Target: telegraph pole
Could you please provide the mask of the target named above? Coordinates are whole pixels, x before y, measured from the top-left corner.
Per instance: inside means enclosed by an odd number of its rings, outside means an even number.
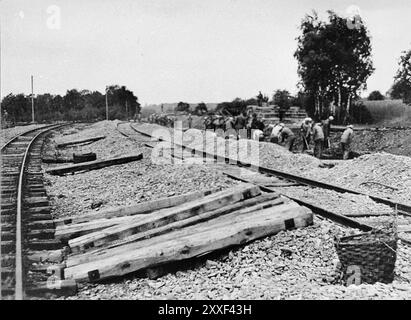
[[[31,75],[31,95],[32,111],[32,120],[33,124],[35,120],[34,107],[34,98],[33,81],[33,75]]]
[[[107,90],[107,86],[106,89],[106,95],[105,99],[106,103],[106,120],[110,119],[109,118],[108,113],[108,101]]]

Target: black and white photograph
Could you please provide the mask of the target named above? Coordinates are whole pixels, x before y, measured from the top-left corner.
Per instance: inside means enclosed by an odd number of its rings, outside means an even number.
[[[112,300],[142,301],[140,313],[148,302],[155,319],[177,319],[215,316],[260,319],[262,304],[282,300],[411,300],[411,1],[403,0],[0,0],[1,197],[0,228],[1,300],[83,301]]]

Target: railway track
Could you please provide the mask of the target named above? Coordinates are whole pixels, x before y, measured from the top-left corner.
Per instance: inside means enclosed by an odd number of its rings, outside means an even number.
[[[64,125],[52,125],[31,130],[17,136],[8,141],[1,149],[1,222],[0,226],[1,240],[1,299],[14,299],[19,300],[42,295],[51,291],[55,293],[73,289],[73,283],[62,280],[62,266],[58,264],[59,258],[59,251],[63,246],[60,242],[54,239],[54,225],[44,184],[41,163],[41,151],[44,139],[51,130],[59,128]]]
[[[258,172],[265,177],[274,177],[278,179],[280,183],[296,186],[307,186],[311,188],[317,188],[331,190],[340,193],[349,193],[359,195],[365,195],[371,198],[374,202],[384,204],[396,209],[398,213],[408,217],[411,216],[411,206],[384,198],[375,196],[370,194],[366,194],[358,191],[310,179],[285,172],[259,166],[257,167],[235,161],[237,166],[244,167]],[[362,223],[357,220],[331,211],[321,207],[321,204],[314,204],[292,196],[287,196],[303,206],[309,207],[315,213],[323,217],[345,226],[359,229],[363,231],[369,231],[374,228],[369,225]],[[149,133],[140,130],[136,128],[129,122],[126,131],[124,126],[128,123],[123,122],[118,124],[118,131],[122,130],[122,135],[132,139],[132,131],[141,135],[153,138]],[[195,153],[201,156],[210,158],[221,161],[229,162],[230,159],[222,156],[189,148],[183,145],[182,148],[190,152]],[[268,192],[273,192],[275,188],[263,184],[259,184],[261,189]],[[225,173],[232,178],[248,182],[253,182],[244,178],[229,173]],[[402,239],[404,243],[411,244],[408,240]],[[181,155],[178,154],[174,157],[181,159]],[[149,147],[153,145],[145,144]],[[230,161],[231,165],[234,162]]]

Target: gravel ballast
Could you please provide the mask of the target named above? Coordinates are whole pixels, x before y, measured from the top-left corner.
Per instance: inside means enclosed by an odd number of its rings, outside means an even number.
[[[340,227],[326,220],[315,218],[314,226],[285,232],[253,242],[244,247],[234,249],[224,254],[201,259],[189,267],[153,280],[132,275],[103,284],[89,284],[81,287],[78,294],[67,299],[411,299],[410,247],[399,243],[395,280],[393,284],[379,284],[344,287],[333,283],[337,256],[333,243],[334,235],[354,234],[356,230]],[[144,160],[63,177],[46,175],[48,193],[51,197],[54,217],[62,217],[85,214],[102,210],[195,191],[227,188],[239,182],[221,174],[221,164],[155,164],[151,159],[152,150],[143,144],[151,139],[129,130],[126,124],[119,126],[134,138],[129,139],[121,135],[116,128],[118,121],[104,121],[87,126],[79,124],[71,128],[61,129],[59,134],[52,138],[44,150],[51,154],[56,152],[53,146],[57,143],[103,135],[107,138],[88,145],[60,150],[60,154],[70,155],[74,152],[96,152],[98,160],[143,152]],[[330,174],[337,174],[338,166],[331,169],[320,168],[321,161],[310,156],[293,154],[276,145],[260,144],[263,165],[298,174],[313,175],[330,183]],[[338,194],[338,201],[331,200],[335,192],[316,193],[296,187],[287,191],[310,199],[315,203],[323,202],[328,209],[343,214],[347,211],[365,213],[376,212],[385,214],[391,212],[391,208],[376,204],[367,197],[343,194]],[[373,222],[377,224],[387,217],[357,218],[364,223]],[[340,176],[348,175],[350,171],[341,167]],[[43,164],[45,169],[56,165]],[[400,224],[409,223],[407,219]],[[405,172],[402,178],[407,179]],[[332,183],[337,183],[333,178]]]

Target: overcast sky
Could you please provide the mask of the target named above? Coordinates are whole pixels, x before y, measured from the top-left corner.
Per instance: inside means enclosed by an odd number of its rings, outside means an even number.
[[[35,93],[48,93],[62,94],[72,88],[104,91],[106,84],[126,85],[137,95],[141,103],[153,103],[187,101],[193,103],[202,101],[215,102],[255,96],[259,90],[271,96],[274,89],[286,89],[293,93],[297,91],[297,64],[293,56],[296,46],[296,38],[299,34],[298,26],[304,15],[314,9],[324,16],[329,8],[344,15],[350,5],[358,6],[372,37],[373,58],[376,71],[368,82],[369,90],[381,90],[384,94],[391,86],[401,51],[411,48],[411,0],[303,0],[131,0],[0,0],[1,23],[1,97],[9,93],[30,93],[30,74],[35,75]],[[58,12],[59,8],[61,20],[57,20]]]

